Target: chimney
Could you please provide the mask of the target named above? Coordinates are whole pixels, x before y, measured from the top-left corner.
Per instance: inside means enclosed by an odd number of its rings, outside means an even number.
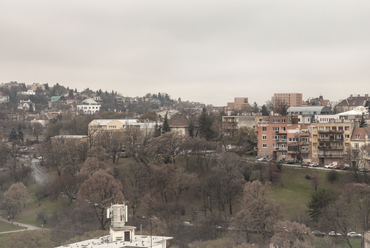
[[[369,95],[367,94],[365,94],[366,101],[367,100],[368,100]]]

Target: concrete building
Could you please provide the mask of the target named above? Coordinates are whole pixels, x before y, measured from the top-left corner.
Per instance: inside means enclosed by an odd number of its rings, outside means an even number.
[[[0,104],[3,103],[9,102],[9,95],[6,94],[2,92],[0,92]]]
[[[227,109],[232,110],[248,110],[250,108],[250,104],[248,102],[248,98],[246,97],[235,97],[234,100],[234,102],[228,102],[227,105]]]
[[[302,106],[302,93],[274,93],[274,112],[278,112],[281,107],[283,106],[287,108],[295,106]]]
[[[354,126],[353,121],[343,120],[335,120],[328,123],[312,123],[309,131],[310,131],[312,139],[312,162],[316,162],[323,165],[331,163],[344,164],[344,156],[348,155],[351,149],[351,136]]]
[[[44,91],[45,90],[45,86],[44,84],[36,83],[32,83],[34,84],[27,85],[27,89],[34,91],[37,91],[35,90],[40,89]]]
[[[87,115],[95,114],[96,113],[100,111],[101,105],[99,104],[95,101],[93,99],[89,98],[82,101],[81,104],[77,105],[77,108],[78,112],[82,112]]]
[[[322,106],[292,106],[294,107],[289,107],[287,110],[287,115],[301,115],[306,116],[325,115],[330,115],[331,113],[331,109],[330,107]]]
[[[245,115],[240,116],[222,116],[222,130],[227,133],[231,133],[230,134],[242,127],[246,127],[255,128],[255,124],[256,116],[250,115]]]
[[[23,92],[18,92],[17,95],[27,95],[28,96],[37,94],[32,90],[28,90]]]
[[[366,94],[363,96],[359,95],[359,94],[356,96],[352,94],[348,97],[348,98],[341,101],[334,107],[334,111],[335,113],[339,113],[352,110],[359,106],[368,107],[370,106],[370,99],[368,94]]]
[[[257,136],[258,143],[257,141],[258,156],[263,157],[277,159],[298,159],[304,161],[311,161],[310,134],[308,130],[309,124],[298,124],[298,117],[296,116],[289,117],[285,116],[260,116],[255,118],[258,119],[256,126]]]
[[[111,207],[107,209],[107,219],[111,219],[111,222],[109,235],[97,238],[87,240],[66,245],[68,247],[73,248],[81,247],[98,248],[102,247],[109,248],[137,247],[146,248],[152,247],[155,248],[166,248],[166,241],[173,239],[172,237],[158,236],[140,235],[136,235],[135,232],[136,227],[132,226],[127,226],[125,225],[128,220],[128,214],[127,205],[123,204],[114,204],[116,205],[111,205]],[[62,248],[66,246],[60,246],[56,248]]]

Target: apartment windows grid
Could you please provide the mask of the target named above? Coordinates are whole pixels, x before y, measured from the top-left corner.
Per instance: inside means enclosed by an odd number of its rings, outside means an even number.
[[[263,148],[267,148],[267,144],[263,144],[262,146]]]
[[[273,131],[276,132],[280,131],[279,130],[279,127],[273,127]]]
[[[273,135],[273,140],[279,140],[279,136],[277,135]]]
[[[267,140],[267,135],[262,135],[262,140]]]
[[[281,144],[281,148],[286,148],[286,144]]]
[[[267,131],[267,127],[262,127],[262,131]]]
[[[273,119],[273,123],[279,123],[280,122],[279,119]]]

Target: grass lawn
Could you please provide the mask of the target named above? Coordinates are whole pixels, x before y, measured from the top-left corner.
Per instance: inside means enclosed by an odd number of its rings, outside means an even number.
[[[10,233],[6,234],[0,234],[0,248],[8,248],[7,246],[7,242],[8,238],[14,233]]]
[[[287,218],[291,212],[297,212],[306,211],[307,209],[306,205],[309,200],[314,189],[311,184],[311,180],[305,179],[306,174],[307,175],[311,176],[316,173],[320,176],[320,183],[317,189],[324,189],[331,190],[335,191],[342,188],[344,184],[348,182],[347,177],[348,173],[340,173],[337,181],[333,183],[329,183],[326,178],[327,170],[300,168],[284,166],[280,180],[272,185],[273,196],[276,202],[281,205]]]
[[[17,230],[25,229],[25,227],[18,226],[16,225],[12,225],[9,223],[0,221],[0,232],[12,231]]]

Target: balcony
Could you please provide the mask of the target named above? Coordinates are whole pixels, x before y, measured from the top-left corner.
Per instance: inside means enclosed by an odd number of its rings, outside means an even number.
[[[278,143],[287,143],[287,139],[278,139],[280,140],[275,140],[277,144]]]
[[[338,154],[319,154],[319,156],[318,154],[319,158],[343,158],[343,155],[338,155],[340,154],[336,155]]]
[[[331,141],[330,138],[318,138],[318,141],[321,142],[330,142]]]
[[[318,130],[318,133],[323,134],[343,134],[344,130]]]
[[[318,146],[318,149],[321,150],[343,150],[343,147],[333,146]]]
[[[275,132],[277,135],[282,134],[287,134],[287,133],[286,129],[285,131],[279,130],[281,131],[275,131]]]

